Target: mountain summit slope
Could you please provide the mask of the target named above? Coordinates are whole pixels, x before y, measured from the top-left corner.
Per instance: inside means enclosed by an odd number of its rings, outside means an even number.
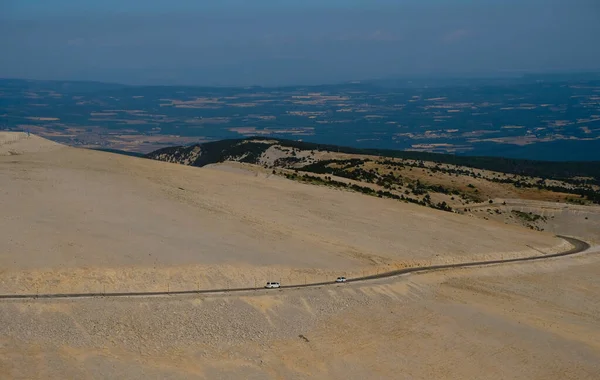
[[[0,141],[19,154],[0,155],[0,294],[191,290],[263,285],[265,281],[279,281],[284,285],[331,280],[331,285],[289,289],[143,297],[112,297],[0,299],[0,372],[4,377],[34,379],[92,378],[237,379],[358,379],[407,377],[417,379],[508,379],[557,378],[597,379],[600,350],[598,343],[600,277],[598,246],[584,254],[538,261],[439,271],[368,281],[333,284],[335,277],[371,274],[404,266],[547,254],[570,248],[551,234],[458,214],[286,178],[260,166],[231,162],[198,168],[103,152],[61,146],[33,137],[8,134]],[[591,206],[576,205],[577,218],[590,215]],[[576,223],[569,223],[569,232],[580,233]]]
[[[564,242],[550,235],[493,222],[482,224],[477,219],[403,203],[325,187],[311,186],[266,173],[239,173],[205,168],[201,169],[91,150],[62,147],[52,150],[0,157],[0,181],[3,185],[0,263],[5,270],[0,277],[0,293],[10,293],[18,290],[79,291],[106,288],[111,291],[189,288],[212,288],[254,285],[271,277],[297,283],[306,281],[305,275],[328,279],[342,273],[355,274],[417,264],[466,261],[493,257],[534,255],[564,248]],[[17,149],[30,140],[23,140],[12,145]]]

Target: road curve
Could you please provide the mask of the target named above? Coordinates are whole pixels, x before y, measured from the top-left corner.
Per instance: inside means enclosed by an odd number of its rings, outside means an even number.
[[[581,240],[564,236],[558,235],[556,236],[563,239],[574,245],[571,249],[563,252],[538,256],[519,258],[482,261],[463,263],[426,266],[418,267],[406,268],[378,274],[348,279],[347,282],[356,283],[370,280],[388,278],[411,273],[422,273],[446,269],[475,267],[499,264],[540,260],[565,256],[572,255],[586,251],[590,248],[589,244]],[[174,291],[136,292],[82,293],[29,294],[0,295],[0,300],[48,299],[65,299],[84,298],[107,297],[141,297],[182,295],[230,293],[256,291],[273,291],[261,288],[248,287],[248,288]],[[295,289],[337,284],[333,281],[325,282],[312,283],[301,285],[284,285],[279,289]]]

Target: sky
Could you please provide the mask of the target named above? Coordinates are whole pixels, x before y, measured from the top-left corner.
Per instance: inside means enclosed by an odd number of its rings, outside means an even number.
[[[219,85],[226,86],[309,84],[335,83],[344,81],[419,76],[493,76],[535,72],[600,71],[600,1],[596,0],[101,0],[0,0],[0,77],[43,79],[87,80],[139,84]]]

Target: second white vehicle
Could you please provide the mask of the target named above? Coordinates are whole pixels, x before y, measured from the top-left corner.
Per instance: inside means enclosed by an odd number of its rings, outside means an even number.
[[[337,283],[341,283],[346,282],[346,278],[342,276],[343,277],[338,277],[336,280]]]
[[[269,289],[274,288],[280,288],[280,283],[278,282],[267,282],[265,286],[265,288]]]

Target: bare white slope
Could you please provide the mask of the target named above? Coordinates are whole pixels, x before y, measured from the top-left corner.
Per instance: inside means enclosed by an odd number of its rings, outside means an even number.
[[[600,368],[600,257],[597,249],[591,253],[537,262],[437,272],[365,283],[257,294],[144,298],[0,301],[0,378],[23,379],[150,379],[524,379],[597,379]],[[197,279],[210,286],[237,276],[245,280],[286,270],[317,274],[344,267],[358,270],[414,261],[437,262],[529,253],[527,245],[543,250],[557,249],[558,242],[548,235],[376,198],[303,185],[255,173],[191,168],[57,146],[43,152],[33,146],[19,155],[0,157],[0,279],[3,289],[18,292],[41,286],[41,291],[98,286],[157,288],[157,282]]]
[[[500,380],[560,379],[597,380],[600,369],[600,256],[596,253],[546,261],[430,273],[374,283],[363,283],[243,296],[234,295],[115,299],[105,298],[70,300],[31,300],[0,303],[0,373],[7,378],[30,379],[333,379],[479,379]]]
[[[26,133],[12,132],[4,132],[0,131],[0,156],[8,156],[19,155],[27,153],[45,152],[59,149],[64,146],[59,144],[35,135],[31,135]]]
[[[0,276],[0,292],[29,291],[40,288],[58,291],[97,290],[104,286],[112,291],[133,289],[142,290],[206,287],[247,286],[272,278],[290,283],[323,280],[341,273],[352,275],[391,269],[405,265],[463,261],[486,258],[531,255],[563,249],[564,243],[551,235],[425,208],[394,201],[304,184],[262,174],[248,175],[211,169],[202,169],[94,151],[64,147],[36,137],[10,143],[20,154],[0,157],[0,266],[5,270]]]

